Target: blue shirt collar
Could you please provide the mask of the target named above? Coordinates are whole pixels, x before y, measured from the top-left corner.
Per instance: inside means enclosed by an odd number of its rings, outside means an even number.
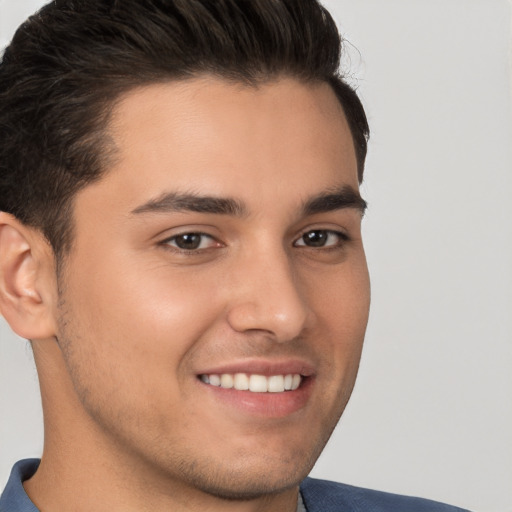
[[[16,463],[13,468],[6,486],[0,498],[0,512],[39,512],[26,493],[22,483],[31,477],[36,471],[40,463],[40,459],[25,459]]]

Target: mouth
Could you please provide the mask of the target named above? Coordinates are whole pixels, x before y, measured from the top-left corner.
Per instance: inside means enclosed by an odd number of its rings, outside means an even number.
[[[253,421],[257,418],[265,420],[289,417],[294,418],[293,414],[298,412],[306,407],[315,388],[316,374],[316,367],[303,359],[272,360],[253,359],[236,361],[220,366],[203,369],[196,374],[196,379],[206,393],[207,400],[212,400],[215,410],[228,410],[223,407],[236,410],[236,417],[239,422],[245,415]]]
[[[305,377],[300,374],[296,373],[269,375],[269,376],[258,374],[236,373],[228,373],[214,374],[203,374],[199,375],[200,380],[204,383],[211,386],[242,391],[248,391],[254,393],[282,393],[297,390],[301,385]]]

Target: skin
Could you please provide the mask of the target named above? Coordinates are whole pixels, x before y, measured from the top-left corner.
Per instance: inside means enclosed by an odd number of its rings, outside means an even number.
[[[361,237],[361,210],[351,205],[329,211],[304,212],[304,203],[337,189],[358,191],[357,168],[351,135],[340,105],[327,84],[304,84],[285,78],[255,87],[227,83],[217,78],[204,77],[184,82],[145,86],[122,97],[108,128],[117,148],[117,160],[104,178],[80,191],[74,201],[75,241],[60,275],[56,277],[51,251],[40,235],[1,213],[0,246],[6,262],[3,267],[3,311],[15,331],[33,339],[45,414],[45,446],[40,469],[24,487],[40,510],[60,510],[295,511],[298,486],[317,459],[346,405],[355,381],[367,320],[370,296],[368,275]],[[199,375],[212,369],[256,364],[270,369],[294,363],[308,368],[308,389],[299,406],[288,412],[291,394],[254,403],[241,401],[199,381]],[[233,199],[244,212],[204,213],[153,205],[165,193]],[[177,244],[185,233],[202,233],[200,248],[183,251]],[[308,246],[304,233],[326,235],[325,246]],[[32,307],[32,322],[20,319]]]

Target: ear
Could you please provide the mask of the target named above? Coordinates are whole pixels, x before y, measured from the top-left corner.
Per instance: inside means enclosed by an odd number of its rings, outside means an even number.
[[[39,231],[24,225],[13,216],[4,212],[0,212],[0,311],[15,333],[24,338],[32,340],[51,338],[56,334],[56,325],[54,313],[57,299],[57,288],[54,257],[50,245]]]

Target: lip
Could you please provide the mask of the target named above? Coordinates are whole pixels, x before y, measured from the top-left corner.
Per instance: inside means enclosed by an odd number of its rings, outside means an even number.
[[[253,418],[272,419],[286,418],[306,407],[312,393],[316,379],[313,365],[303,360],[270,361],[256,360],[246,360],[239,362],[235,362],[202,370],[197,375],[197,382],[204,394],[214,402],[215,408],[227,408],[236,412],[237,417],[246,416]],[[255,374],[268,376],[275,375],[298,374],[302,375],[303,379],[298,389],[276,393],[261,393],[237,390],[233,388],[227,389],[207,384],[198,379],[200,375],[209,374],[225,374],[223,373],[234,374],[238,373]]]
[[[299,374],[305,377],[311,377],[315,375],[315,369],[313,365],[305,360],[293,359],[277,361],[261,360],[257,359],[249,360],[246,359],[238,362],[231,362],[227,364],[215,366],[200,370],[197,374],[198,376],[206,374],[234,374],[238,373],[257,374],[267,376],[293,374]]]

